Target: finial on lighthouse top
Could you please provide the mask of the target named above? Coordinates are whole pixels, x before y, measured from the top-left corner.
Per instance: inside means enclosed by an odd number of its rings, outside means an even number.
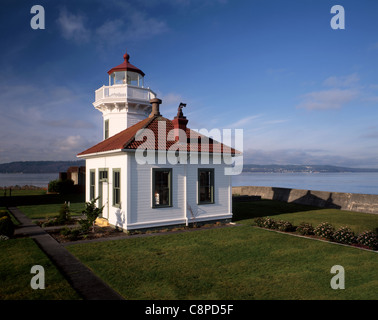
[[[109,70],[108,73],[109,75],[113,73],[113,72],[122,71],[129,71],[137,73],[144,77],[145,76],[144,72],[129,62],[130,56],[127,52],[123,55],[124,60],[125,61],[121,64]]]

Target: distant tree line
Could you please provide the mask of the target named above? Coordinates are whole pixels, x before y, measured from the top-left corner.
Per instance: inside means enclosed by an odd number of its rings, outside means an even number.
[[[68,168],[72,166],[85,166],[85,160],[79,160],[77,161],[21,161],[8,163],[0,164],[0,173],[57,173],[67,171]]]

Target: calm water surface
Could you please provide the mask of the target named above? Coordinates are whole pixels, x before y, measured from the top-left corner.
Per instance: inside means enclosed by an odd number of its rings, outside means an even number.
[[[47,188],[49,181],[53,180],[58,179],[59,175],[60,174],[54,173],[32,174],[24,174],[14,173],[4,174],[0,173],[0,186],[3,187],[19,185],[19,186],[30,185],[41,187],[45,187]]]
[[[352,193],[373,194],[378,194],[378,173],[244,173],[240,175],[233,176],[232,181],[233,186],[258,186],[279,187],[323,191]],[[0,186],[4,187],[17,185],[21,186],[28,185],[32,185],[40,187],[47,187],[49,181],[54,180],[58,178],[58,174],[54,173],[36,174],[0,174]]]
[[[232,181],[233,186],[259,186],[278,187],[322,191],[339,192],[369,194],[378,194],[378,173],[242,173],[241,175],[233,176]]]

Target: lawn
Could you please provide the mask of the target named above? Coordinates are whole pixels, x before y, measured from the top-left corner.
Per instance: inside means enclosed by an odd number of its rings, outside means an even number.
[[[327,222],[333,225],[336,229],[343,226],[348,226],[356,233],[360,233],[369,230],[375,230],[378,226],[378,215],[334,209],[325,209],[308,206],[269,200],[263,200],[256,202],[244,202],[234,203],[233,208],[235,222],[244,224],[253,225],[255,217],[262,217],[269,216],[276,220],[282,219],[283,220],[289,221],[294,225],[298,225],[303,222],[311,223],[314,227],[323,222]]]
[[[22,239],[13,239],[0,242],[0,296],[0,300],[64,300],[81,299],[67,282],[48,258],[39,248],[32,239],[26,238]],[[44,267],[45,273],[45,289],[33,290],[30,284],[32,278],[35,274],[30,273],[32,265],[40,265]]]
[[[40,219],[51,218],[57,216],[61,207],[65,202],[70,203],[71,215],[80,215],[85,208],[85,200],[83,194],[70,194],[66,195],[54,194],[44,194],[46,195],[32,196],[25,195],[17,197],[14,197],[15,205],[27,216],[32,219]]]
[[[249,203],[239,203],[234,206],[235,220],[242,226],[237,226],[142,238],[136,238],[98,243],[72,245],[67,248],[97,274],[127,299],[294,299],[377,299],[378,275],[376,271],[378,266],[377,253],[364,251],[359,249],[281,234],[252,227],[254,217],[268,215],[287,220],[291,220],[295,223],[304,221],[312,223],[327,221],[357,227],[377,226],[378,216],[363,214],[357,218],[344,212],[324,211],[304,206],[267,201]],[[345,270],[345,290],[333,290],[330,286],[330,281],[333,276],[330,271],[333,265],[342,265]]]
[[[27,216],[32,219],[42,219],[56,217],[58,214],[60,209],[64,202],[63,203],[53,204],[30,205],[24,206],[18,206],[19,209]],[[81,203],[70,203],[71,216],[80,215],[85,208],[85,202]]]

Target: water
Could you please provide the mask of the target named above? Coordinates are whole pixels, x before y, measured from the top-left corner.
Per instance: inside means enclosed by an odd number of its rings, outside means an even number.
[[[58,179],[59,175],[56,173],[39,173],[41,174],[33,173],[35,174],[30,173],[26,174],[14,173],[9,173],[5,174],[0,172],[0,187],[5,187],[18,185],[19,186],[30,185],[47,188],[49,182],[52,180]]]
[[[233,176],[232,181],[232,186],[256,186],[279,187],[297,189],[337,192],[369,194],[378,194],[378,173],[244,173],[240,175]],[[4,174],[0,173],[0,187],[19,185],[19,186],[30,185],[47,188],[49,181],[54,180],[58,178],[58,174],[54,173],[34,174]]]
[[[232,177],[232,186],[256,186],[279,187],[297,189],[351,193],[370,194],[374,194],[378,195],[378,173],[243,173],[240,175]]]

